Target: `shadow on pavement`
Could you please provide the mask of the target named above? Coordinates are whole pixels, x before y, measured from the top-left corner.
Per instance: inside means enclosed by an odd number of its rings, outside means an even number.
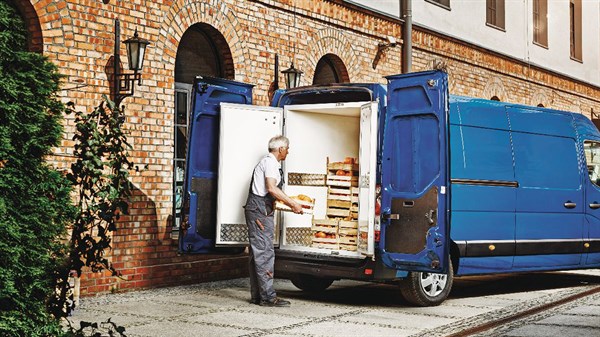
[[[454,299],[522,293],[526,292],[561,289],[587,285],[600,284],[600,275],[587,275],[565,272],[541,272],[539,273],[507,274],[459,277],[455,278],[453,288],[449,298]],[[368,306],[373,305],[391,307],[405,307],[411,305],[402,298],[398,287],[394,284],[384,284],[348,281],[336,281],[330,288],[321,293],[308,293],[297,289],[292,285],[288,288],[278,290],[278,295],[284,298],[316,301],[334,305]]]

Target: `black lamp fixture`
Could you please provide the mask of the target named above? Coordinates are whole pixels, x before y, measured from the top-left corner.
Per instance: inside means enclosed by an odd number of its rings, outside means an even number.
[[[120,64],[120,23],[118,19],[115,19],[115,34],[114,55],[113,59],[114,63],[114,101],[117,107],[120,106],[123,99],[134,94],[134,82],[137,81],[139,86],[141,83],[141,74],[146,48],[150,43],[149,41],[138,36],[137,27],[134,36],[122,42],[126,44],[129,67],[134,73],[121,73]]]
[[[295,68],[293,63],[292,61],[290,68],[280,71],[284,74],[286,83],[288,89],[297,88],[300,84],[300,80],[303,73],[301,70]]]

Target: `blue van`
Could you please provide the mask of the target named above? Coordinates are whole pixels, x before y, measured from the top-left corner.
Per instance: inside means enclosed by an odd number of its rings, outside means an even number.
[[[448,95],[448,75],[440,70],[388,76],[388,84],[338,84],[298,88],[277,92],[270,107],[252,106],[252,85],[215,78],[200,78],[194,86],[194,103],[188,140],[185,201],[180,238],[180,252],[203,253],[224,246],[244,246],[248,241],[242,206],[246,197],[252,168],[265,152],[268,139],[279,133],[290,138],[290,154],[284,164],[285,190],[288,195],[305,194],[314,198],[314,212],[302,215],[278,211],[276,241],[276,275],[290,279],[298,288],[308,291],[323,291],[337,279],[396,282],[407,301],[420,306],[438,305],[446,299],[451,289],[454,276],[514,272],[592,268],[600,267],[600,134],[590,120],[579,114],[493,101]],[[348,157],[358,158],[356,193],[357,231],[355,247],[349,250],[311,244],[314,220],[327,217],[328,180],[327,163]]]

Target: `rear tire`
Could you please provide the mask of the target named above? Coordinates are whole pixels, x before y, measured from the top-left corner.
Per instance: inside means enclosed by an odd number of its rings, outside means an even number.
[[[420,272],[410,272],[407,278],[401,281],[400,286],[400,290],[403,297],[412,304],[423,307],[428,306],[436,306],[442,303],[448,296],[451,290],[453,283],[453,269],[451,260],[449,257],[449,269],[447,274]]]
[[[334,279],[324,278],[320,278],[309,275],[301,274],[297,274],[290,278],[293,285],[302,290],[308,292],[321,292],[325,290],[333,283]]]

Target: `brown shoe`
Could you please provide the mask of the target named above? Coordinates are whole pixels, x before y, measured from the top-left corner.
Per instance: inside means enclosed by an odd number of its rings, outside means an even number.
[[[261,306],[280,307],[289,307],[291,304],[291,302],[278,298],[276,298],[270,301],[261,301],[259,305]]]

